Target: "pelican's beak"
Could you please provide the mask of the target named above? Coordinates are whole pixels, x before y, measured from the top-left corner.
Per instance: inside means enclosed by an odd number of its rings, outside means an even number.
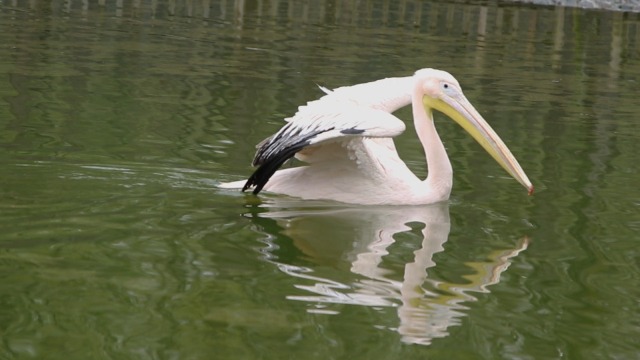
[[[533,194],[534,188],[527,176],[511,152],[501,139],[460,91],[456,89],[456,91],[452,91],[447,94],[443,94],[440,99],[435,99],[428,96],[425,96],[423,101],[426,107],[435,109],[444,113],[450,117],[465,129],[507,172],[521,184],[528,189],[529,196]]]

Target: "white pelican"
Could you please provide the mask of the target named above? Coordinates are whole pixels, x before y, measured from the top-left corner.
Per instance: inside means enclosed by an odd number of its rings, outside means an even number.
[[[253,164],[259,167],[247,180],[221,184],[224,188],[252,189],[255,195],[262,190],[307,199],[323,199],[355,204],[385,204],[390,205],[427,204],[448,200],[452,186],[452,168],[443,144],[435,129],[432,112],[435,109],[449,116],[469,132],[500,165],[532,194],[533,186],[520,166],[505,144],[465,97],[457,80],[447,72],[434,69],[420,69],[413,76],[384,79],[357,85],[338,88],[332,91],[322,88],[326,95],[299,108],[297,113],[276,133],[258,144]],[[390,113],[408,104],[412,105],[415,129],[424,149],[429,174],[425,180],[418,179],[399,157],[392,138],[405,131],[405,123]],[[294,157],[309,164],[277,171],[283,163]]]

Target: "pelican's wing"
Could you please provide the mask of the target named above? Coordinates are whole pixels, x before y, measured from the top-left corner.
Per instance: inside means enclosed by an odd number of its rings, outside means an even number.
[[[391,113],[406,105],[410,104],[413,81],[413,77],[405,77],[387,78],[371,82],[349,86],[340,87],[332,90],[320,86],[321,90],[327,94],[323,97],[317,100],[309,102],[306,106],[301,106],[300,110],[307,106],[312,106],[316,103],[322,103],[328,101],[350,102],[359,106],[382,110],[386,112]]]
[[[260,143],[252,164],[259,167],[244,184],[243,191],[255,186],[253,192],[256,194],[261,191],[271,177],[283,163],[305,148],[342,140],[349,137],[364,137],[387,138],[397,136],[405,130],[405,124],[391,113],[401,107],[408,105],[411,101],[412,77],[389,78],[362,84],[342,87],[332,90],[320,87],[327,95],[299,107],[298,111],[293,117],[285,119],[288,123],[275,134]]]
[[[253,164],[259,168],[252,174],[243,187],[243,191],[255,185],[253,192],[257,195],[271,177],[283,163],[305,148],[320,146],[327,143],[344,140],[350,137],[367,137],[384,138],[397,136],[405,130],[405,123],[393,115],[380,110],[349,104],[345,104],[326,102],[324,107],[319,106],[320,102],[306,107],[299,112],[277,133],[260,143]]]

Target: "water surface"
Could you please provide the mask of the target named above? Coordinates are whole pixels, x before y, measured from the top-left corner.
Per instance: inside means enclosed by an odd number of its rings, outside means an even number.
[[[640,28],[638,14],[479,1],[259,2],[196,1],[118,2],[1,2],[0,7],[0,246],[0,357],[11,359],[326,358],[375,359],[406,358],[460,359],[635,358],[640,350],[635,340],[640,334],[640,270],[637,233],[640,228],[639,154]],[[423,67],[443,68],[458,77],[467,96],[510,147],[538,190],[531,198],[461,129],[441,115],[435,121],[454,166],[454,190],[449,203],[422,207],[358,207],[326,202],[308,202],[272,195],[257,197],[216,189],[218,182],[248,177],[255,144],[278,129],[300,105],[321,95],[315,84],[336,87],[392,76],[406,76]],[[406,109],[398,113],[410,126],[396,142],[403,158],[420,177],[426,174],[424,157]]]

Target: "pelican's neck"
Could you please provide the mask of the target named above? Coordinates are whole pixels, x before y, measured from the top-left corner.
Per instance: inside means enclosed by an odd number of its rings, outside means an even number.
[[[415,129],[424,149],[427,162],[428,175],[425,181],[426,185],[445,199],[449,197],[452,185],[452,167],[443,144],[436,131],[433,119],[432,109],[425,106],[422,100],[422,96],[413,94],[412,106]]]

